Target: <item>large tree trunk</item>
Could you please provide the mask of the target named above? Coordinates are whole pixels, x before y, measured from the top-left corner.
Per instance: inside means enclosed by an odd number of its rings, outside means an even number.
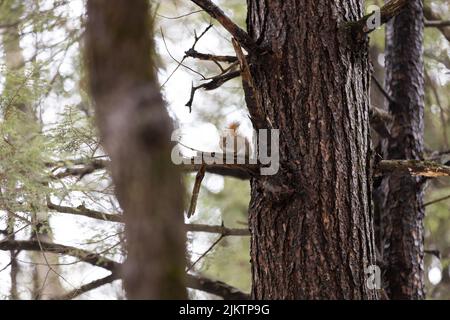
[[[394,102],[389,104],[389,110],[394,118],[391,130],[392,137],[383,141],[383,159],[423,159],[423,138],[424,86],[422,52],[423,30],[423,13],[421,0],[411,0],[402,13],[396,17],[387,25],[386,34],[386,52],[385,56],[386,76],[386,90]],[[386,289],[388,296],[392,299],[424,299],[423,243],[424,239],[423,228],[424,211],[423,202],[423,190],[424,182],[423,178],[408,176],[396,176],[392,175],[384,178],[377,192],[380,196],[379,208],[381,213],[379,243],[381,255],[386,269]]]
[[[250,55],[249,61],[261,107],[268,120],[266,126],[280,129],[280,170],[277,175],[253,179],[251,183],[252,192],[249,221],[252,236],[251,253],[253,286],[252,293],[255,299],[373,299],[378,295],[366,285],[365,268],[375,263],[373,232],[373,218],[371,214],[371,178],[369,123],[369,68],[366,42],[357,43],[338,27],[346,21],[355,21],[363,16],[363,1],[341,2],[326,0],[303,1],[297,0],[275,1],[248,0],[248,26],[250,35],[262,45],[270,49],[272,53],[264,55]]]
[[[88,4],[87,39],[87,58],[89,67],[91,91],[96,104],[96,115],[103,144],[112,160],[112,174],[118,199],[124,212],[128,256],[123,273],[124,286],[128,297],[132,299],[163,299],[186,298],[184,279],[185,255],[185,234],[183,220],[183,209],[181,176],[171,161],[171,139],[172,125],[159,91],[154,62],[153,44],[150,37],[152,26],[149,21],[150,13],[147,0],[89,0]]]

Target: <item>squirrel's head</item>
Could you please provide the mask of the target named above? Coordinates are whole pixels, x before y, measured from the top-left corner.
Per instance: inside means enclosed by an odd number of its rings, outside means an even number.
[[[234,132],[236,132],[238,129],[240,125],[241,124],[237,121],[234,121],[230,123],[227,127],[227,129],[232,130]]]

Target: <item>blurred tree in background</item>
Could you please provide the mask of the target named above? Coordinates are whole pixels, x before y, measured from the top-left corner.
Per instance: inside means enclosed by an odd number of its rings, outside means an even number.
[[[86,69],[81,54],[84,47],[85,5],[84,0],[58,1],[36,0],[0,0],[0,34],[2,38],[0,64],[1,117],[0,162],[1,195],[0,207],[0,295],[5,298],[24,299],[49,298],[38,294],[51,283],[45,279],[39,281],[30,276],[38,263],[46,266],[50,273],[57,276],[64,292],[48,293],[51,297],[124,299],[121,280],[101,266],[104,261],[122,262],[126,256],[121,213],[109,175],[105,168],[108,159],[100,146],[94,123],[94,109],[87,93]],[[219,133],[232,121],[240,121],[244,134],[251,136],[251,125],[243,98],[240,78],[233,79],[214,91],[197,90],[190,113],[185,105],[189,99],[192,85],[197,86],[221,72],[220,66],[184,56],[196,39],[212,23],[211,27],[194,47],[200,52],[224,55],[235,55],[229,34],[215,21],[189,1],[175,0],[156,1],[152,0],[159,80],[169,113],[183,134],[180,138],[182,144],[197,150],[219,151]],[[425,157],[445,162],[450,161],[449,109],[450,105],[450,8],[447,0],[424,0],[424,12],[427,22],[424,35],[425,91]],[[427,182],[425,193],[425,273],[427,299],[450,299],[450,178],[437,178]],[[188,265],[192,274],[222,281],[247,293],[251,288],[249,236],[222,236],[214,233],[188,232]],[[207,173],[201,187],[196,214],[185,223],[201,225],[223,225],[228,228],[247,229],[247,212],[250,199],[250,187],[248,181]],[[35,217],[38,212],[45,212],[54,243],[64,245],[52,251],[59,253],[57,263],[44,254],[36,261],[26,251],[46,252],[47,246],[32,241],[32,235],[40,230]],[[384,26],[370,35],[370,54],[375,77],[384,84]],[[215,1],[241,28],[246,26],[246,2],[241,0]],[[15,44],[10,34],[17,30],[24,62],[15,70],[8,66],[8,49]],[[31,121],[6,116],[12,105],[21,108],[21,102],[34,113]],[[371,93],[372,105],[383,109],[386,97],[372,84]],[[83,255],[73,247],[97,253],[99,260],[83,262]],[[195,180],[195,173],[184,176],[188,200]],[[189,294],[194,298],[218,298],[202,291],[192,290]],[[382,6],[385,1],[375,0],[365,2]],[[433,21],[448,22],[440,26],[432,25]],[[188,155],[193,150],[183,148]]]

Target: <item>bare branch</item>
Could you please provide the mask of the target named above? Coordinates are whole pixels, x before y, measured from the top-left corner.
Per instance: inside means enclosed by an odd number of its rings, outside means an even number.
[[[187,51],[185,53],[186,56],[189,57],[201,60],[208,61],[231,63],[237,62],[237,57],[233,56],[214,55],[212,54],[201,53],[191,48]]]
[[[186,224],[187,231],[194,232],[198,232],[215,233],[220,234],[224,236],[249,236],[251,232],[247,229],[242,229],[228,228],[222,225],[220,226],[216,226],[200,224]]]
[[[436,199],[428,202],[424,204],[424,207],[437,203],[443,201],[450,199],[450,195],[447,195],[447,196]]]
[[[425,249],[424,252],[425,254],[429,254],[435,256],[436,258],[441,259],[441,254],[439,250],[435,250]]]
[[[205,163],[204,165],[203,163],[197,173],[195,181],[191,198],[190,206],[187,213],[187,217],[190,218],[195,212],[197,204],[197,202],[202,182],[205,175],[206,167]]]
[[[450,27],[450,20],[440,20],[428,21],[428,20],[424,22],[425,27],[434,27],[438,28],[445,27]]]
[[[426,84],[430,87],[435,99],[435,101],[440,111],[440,118],[441,122],[443,139],[445,148],[449,149],[449,145],[447,129],[447,122],[446,118],[445,111],[441,102],[440,96],[437,89],[436,85],[434,81],[425,69],[424,71]]]
[[[210,252],[214,249],[213,248],[225,237],[222,235],[221,235],[217,238],[217,240],[213,242],[213,243],[204,253],[200,255],[198,259],[197,259],[187,268],[186,272],[187,272],[191,271],[194,266],[201,260]]]
[[[116,214],[105,213],[92,210],[85,207],[81,206],[75,208],[73,207],[61,206],[48,202],[48,208],[59,212],[64,213],[78,215],[100,220],[116,222],[123,223],[123,219],[122,215]],[[246,236],[250,235],[249,230],[247,229],[240,229],[228,228],[224,226],[211,225],[199,224],[185,224],[186,231],[193,232],[198,232],[215,233],[220,234],[224,236]]]
[[[113,273],[103,278],[95,280],[69,292],[62,296],[52,299],[53,300],[70,300],[75,298],[80,295],[109,283],[113,282],[115,280],[119,279],[119,277],[117,273]]]
[[[235,156],[233,163],[227,163],[226,154],[212,152],[211,154],[205,153],[201,153],[195,157],[189,158],[184,158],[182,161],[182,166],[183,170],[188,171],[198,171],[203,164],[207,165],[206,166],[206,172],[218,174],[234,176],[243,179],[248,179],[253,176],[258,176],[260,166],[257,164],[249,164],[247,158]],[[205,161],[205,157],[212,157],[215,159],[222,159],[221,163],[217,163],[209,164]],[[197,158],[200,156],[202,157],[201,161]]]
[[[439,55],[437,55],[434,51],[430,50],[424,50],[424,57],[431,59],[435,61],[443,64],[446,68],[450,70],[450,58],[446,53]]]
[[[94,172],[97,170],[105,169],[110,161],[107,160],[93,159],[91,160],[84,160],[84,162],[73,162],[75,163],[68,162],[70,166],[65,167],[62,171],[52,176],[53,179],[60,179],[71,176],[78,176],[81,178],[86,175]],[[51,164],[47,164],[48,167]]]
[[[438,21],[443,20],[440,14],[433,11],[430,4],[424,4],[424,16],[427,20],[432,21]],[[437,27],[445,38],[449,41],[450,41],[450,27],[448,26],[437,26]]]
[[[433,177],[437,177],[450,176],[450,166],[443,165],[435,162],[430,161],[410,160],[382,160],[378,165],[375,171],[375,175],[392,174],[409,175],[414,176]]]
[[[83,204],[75,208],[74,207],[70,207],[57,205],[51,202],[52,201],[47,201],[47,207],[52,210],[58,211],[58,212],[71,214],[84,216],[100,220],[116,222],[123,222],[123,216],[116,214],[110,214],[97,211],[86,208]]]
[[[220,281],[214,281],[210,279],[198,276],[195,276],[191,274],[187,274],[187,286],[193,289],[195,289],[210,293],[221,297],[225,300],[250,300],[250,295],[244,293],[238,289]]]
[[[112,271],[117,270],[121,264],[98,254],[85,250],[69,246],[59,244],[33,240],[24,241],[8,240],[0,240],[0,250],[18,250],[41,251],[67,255],[77,258],[81,261]]]
[[[380,13],[380,19],[381,24],[385,24],[391,19],[400,13],[407,4],[409,0],[392,0],[387,3],[381,8]],[[371,26],[367,23],[374,13],[374,12],[366,15],[358,21],[346,23],[346,27],[350,28],[354,33],[363,34],[367,34],[375,30],[376,28]]]
[[[258,51],[258,47],[255,43],[246,32],[237,25],[217,6],[213,2],[209,0],[191,0],[209,14],[213,18],[217,20],[239,43],[239,44],[249,52],[251,51],[256,52]]]
[[[112,272],[112,275],[102,279],[97,280],[78,289],[84,290],[88,291],[89,287],[93,288],[112,281],[119,278],[118,272],[121,268],[121,264],[95,253],[65,245],[44,242],[32,241],[26,241],[2,240],[0,243],[0,250],[19,250],[42,251],[73,256],[81,261],[89,263],[95,266],[104,268]],[[214,281],[210,279],[198,276],[187,274],[186,277],[187,283],[187,287],[207,292],[222,297],[227,300],[232,299],[238,299],[243,300],[250,299],[248,295],[235,288],[220,281]]]
[[[171,17],[165,16],[157,13],[156,16],[158,16],[158,17],[170,20],[175,20],[183,18],[197,13],[203,12],[203,10],[197,10],[192,12],[191,12],[177,16]]]
[[[186,105],[189,109],[189,112],[193,111],[192,110],[192,106],[195,94],[195,92],[199,89],[203,89],[207,91],[210,91],[218,88],[224,84],[225,83],[231,80],[240,76],[240,71],[235,71],[227,70],[221,74],[214,77],[208,82],[195,87],[195,86],[192,85],[191,91],[190,98]]]
[[[382,109],[372,106],[370,109],[370,122],[371,126],[381,137],[388,138],[391,136],[390,133],[390,125],[392,122],[392,117],[390,113]]]

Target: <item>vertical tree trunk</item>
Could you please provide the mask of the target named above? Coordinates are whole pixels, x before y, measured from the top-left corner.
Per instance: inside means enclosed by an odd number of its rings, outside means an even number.
[[[375,263],[371,203],[371,178],[369,120],[369,67],[367,55],[367,43],[357,43],[339,27],[346,21],[355,21],[363,16],[363,1],[341,2],[326,0],[303,1],[297,0],[273,1],[248,0],[248,27],[250,35],[260,44],[269,48],[272,53],[265,55],[250,55],[249,60],[261,106],[268,120],[266,126],[280,129],[280,170],[277,175],[253,179],[251,183],[252,192],[249,221],[252,236],[251,253],[253,286],[252,293],[255,299],[376,299],[376,292],[366,286],[365,268]]]
[[[422,52],[423,30],[423,9],[421,0],[411,0],[402,13],[388,23],[386,31],[386,51],[385,56],[386,78],[386,89],[394,103],[389,103],[389,110],[394,118],[391,130],[392,137],[383,141],[383,159],[423,159],[423,135],[424,89]],[[424,211],[423,202],[423,188],[424,182],[422,178],[407,176],[396,176],[392,175],[384,178],[380,186],[381,200],[381,221],[380,250],[386,270],[387,295],[392,299],[424,299],[423,243],[424,239],[423,228]]]
[[[171,137],[172,125],[160,94],[155,70],[153,46],[150,36],[151,25],[149,21],[150,13],[147,0],[88,0],[87,43],[86,57],[89,65],[91,91],[96,104],[96,115],[103,144],[112,160],[112,174],[118,199],[124,211],[125,226],[128,255],[123,272],[124,286],[129,299],[163,299],[186,298],[186,291],[184,286],[185,246],[181,176],[171,161]]]

